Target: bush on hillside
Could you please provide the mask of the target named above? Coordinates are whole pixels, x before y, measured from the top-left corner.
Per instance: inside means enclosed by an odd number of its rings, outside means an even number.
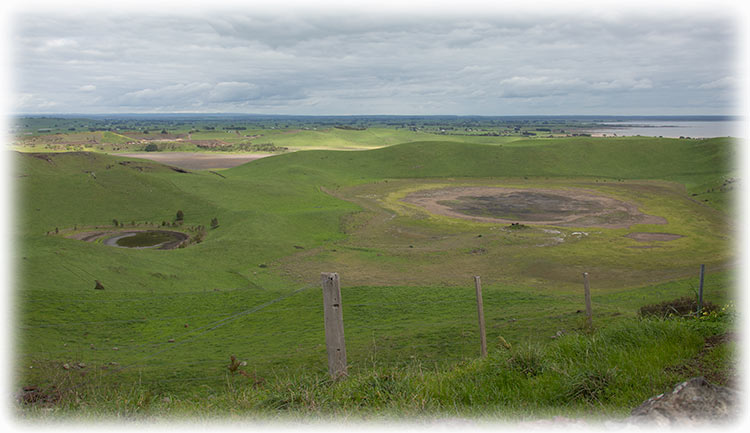
[[[695,314],[698,309],[697,299],[689,297],[683,297],[674,300],[661,302],[656,304],[651,304],[641,307],[639,312],[641,317],[652,316],[662,317],[677,316],[687,316]],[[703,312],[712,312],[721,309],[716,305],[704,300],[702,306]]]

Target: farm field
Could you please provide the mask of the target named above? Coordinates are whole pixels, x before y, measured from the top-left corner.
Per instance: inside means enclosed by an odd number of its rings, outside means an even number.
[[[146,151],[156,154],[160,152],[200,152],[219,155],[237,153],[263,154],[312,149],[341,150],[364,150],[417,141],[455,141],[486,144],[511,145],[520,140],[523,146],[533,145],[527,137],[576,135],[584,129],[598,124],[589,120],[536,120],[505,118],[488,118],[424,117],[380,116],[360,118],[334,117],[304,117],[284,116],[276,118],[263,118],[222,116],[214,119],[187,115],[183,117],[156,119],[143,118],[127,119],[25,117],[16,122],[13,149],[21,151],[92,151],[114,153]]]
[[[133,153],[122,153],[117,155],[124,157],[146,159],[163,164],[191,170],[203,170],[231,168],[258,159],[272,155],[273,154],[239,154],[235,153],[227,154],[219,154],[203,152],[167,152],[163,153],[147,152],[137,152]]]
[[[62,409],[93,413],[212,412],[213,400],[219,413],[306,414],[355,414],[375,408],[413,415],[423,410],[433,413],[484,414],[501,409],[510,417],[555,413],[623,416],[644,399],[664,391],[690,373],[674,368],[697,354],[712,326],[683,329],[669,321],[637,321],[640,307],[695,294],[700,264],[707,267],[705,299],[721,307],[736,298],[733,198],[735,149],[732,138],[697,140],[642,138],[437,136],[422,142],[423,132],[369,129],[261,133],[286,151],[231,168],[212,171],[167,165],[118,155],[117,143],[72,152],[46,148],[39,139],[13,155],[17,196],[14,261],[17,271],[14,297],[16,333],[14,372],[19,388],[35,387],[39,399],[63,399]],[[563,400],[536,395],[527,373],[512,377],[520,387],[519,399],[466,397],[485,385],[454,395],[445,390],[474,374],[486,378],[493,362],[505,365],[505,353],[551,353],[587,343],[581,273],[590,274],[596,339],[618,339],[645,327],[649,338],[633,337],[628,350],[608,352],[595,367],[611,373],[610,385],[631,389],[628,393],[574,394]],[[328,383],[320,273],[338,272],[341,280],[350,381],[339,384]],[[191,238],[181,249],[115,248],[99,241],[84,242],[98,232],[113,232],[173,230]],[[481,275],[491,357],[480,361],[473,275]],[[629,351],[652,357],[640,370],[628,370],[623,361]],[[192,133],[192,140],[219,140],[218,133]],[[542,374],[537,380],[558,381]]]

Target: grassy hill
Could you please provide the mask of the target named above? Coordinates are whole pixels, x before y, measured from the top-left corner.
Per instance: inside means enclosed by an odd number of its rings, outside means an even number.
[[[600,138],[573,137],[525,141],[523,146],[481,146],[471,143],[447,142],[416,142],[380,149],[364,154],[356,154],[320,151],[299,153],[271,159],[234,169],[238,173],[267,173],[282,169],[292,176],[298,167],[305,171],[300,175],[313,177],[318,170],[333,181],[360,181],[393,178],[556,176],[554,177],[600,177],[606,179],[661,179],[684,183],[689,193],[704,193],[706,189],[717,188],[734,168],[730,166],[736,155],[730,139],[692,140],[664,139],[644,137]],[[726,203],[720,200],[726,195],[707,195],[708,200],[723,209]]]
[[[693,140],[634,138],[533,139],[533,145],[488,145],[450,142],[416,142],[363,152],[309,151],[279,155],[220,172],[184,172],[150,162],[91,153],[16,154],[15,296],[16,372],[20,386],[57,387],[83,380],[87,400],[106,398],[87,387],[92,384],[128,401],[167,395],[176,401],[206,402],[215,396],[226,400],[228,384],[253,397],[238,403],[250,411],[262,399],[292,399],[278,407],[312,409],[285,387],[290,376],[301,376],[302,384],[326,379],[319,272],[341,272],[349,363],[361,386],[318,389],[333,409],[341,391],[355,408],[367,406],[373,397],[355,397],[371,379],[380,384],[398,368],[414,373],[395,382],[415,384],[417,364],[436,371],[429,389],[442,395],[437,411],[454,401],[486,408],[506,399],[500,391],[493,403],[446,390],[492,364],[470,364],[477,354],[476,312],[469,270],[458,266],[481,266],[484,284],[485,314],[490,342],[502,337],[514,347],[535,344],[545,347],[560,329],[575,336],[583,325],[578,269],[596,259],[601,284],[593,283],[596,326],[632,320],[641,305],[693,294],[699,263],[710,263],[705,296],[714,303],[726,303],[733,295],[732,253],[729,241],[733,144],[729,139]],[[387,197],[410,185],[455,181],[493,184],[579,185],[642,201],[648,210],[668,215],[669,225],[634,227],[630,231],[670,230],[687,236],[654,249],[631,249],[635,242],[622,237],[629,230],[600,230],[585,240],[540,249],[534,245],[545,233],[536,227],[525,233],[489,232],[492,225],[410,217],[393,209],[398,203]],[[184,211],[183,229],[220,222],[200,243],[176,250],[133,250],[70,239],[66,235],[112,225],[113,218],[135,229],[174,223],[176,211]],[[679,375],[667,374],[630,394],[627,401],[610,400],[610,412],[660,391]],[[248,363],[242,368],[251,376],[264,377],[265,386],[228,372],[230,354]],[[682,337],[697,340],[673,362],[692,357],[699,348],[700,333]],[[528,409],[545,411],[561,403],[553,398],[547,406]],[[489,252],[481,257],[466,252],[482,247]],[[645,273],[624,278],[627,268]],[[589,407],[585,398],[575,403],[579,409]],[[93,290],[97,279],[106,290]],[[469,362],[456,371],[456,362]]]

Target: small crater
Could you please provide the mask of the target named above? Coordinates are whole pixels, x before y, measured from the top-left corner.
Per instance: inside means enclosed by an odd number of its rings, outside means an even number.
[[[667,233],[654,233],[638,232],[634,232],[624,236],[640,242],[644,242],[657,241],[663,242],[675,240],[683,237],[683,235]]]

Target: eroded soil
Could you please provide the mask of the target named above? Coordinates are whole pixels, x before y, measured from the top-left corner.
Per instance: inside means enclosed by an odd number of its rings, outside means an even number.
[[[666,218],[641,213],[636,204],[623,201],[591,191],[577,188],[559,189],[524,189],[493,187],[475,187],[471,186],[421,190],[407,195],[402,201],[419,206],[432,213],[452,217],[484,222],[503,223],[513,223],[578,227],[627,228],[636,224],[667,224]]]
[[[211,154],[184,152],[166,152],[162,153],[152,152],[143,152],[141,153],[128,153],[116,154],[121,156],[146,159],[164,164],[191,170],[201,170],[231,168],[261,158],[272,156],[272,154]]]

